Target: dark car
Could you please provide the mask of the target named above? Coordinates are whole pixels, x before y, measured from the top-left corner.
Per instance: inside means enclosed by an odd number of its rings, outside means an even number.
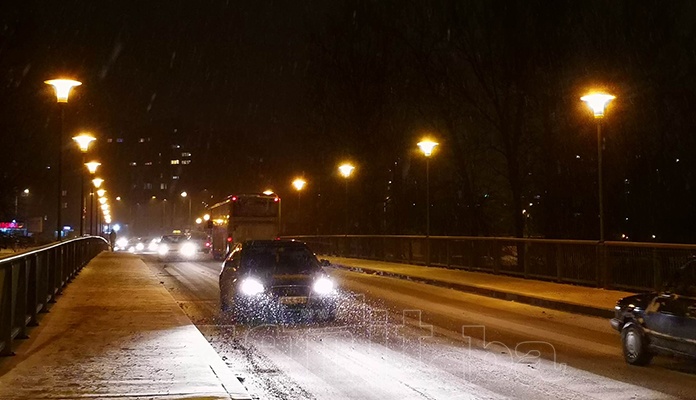
[[[629,296],[618,301],[615,310],[616,315],[611,321],[612,327],[621,333],[624,357],[627,363],[634,365],[647,365],[655,354],[664,354],[696,358],[696,259],[692,259],[680,268],[662,291]]]
[[[280,321],[297,316],[303,318],[331,320],[335,318],[337,303],[336,289],[334,283],[322,268],[328,264],[327,260],[318,261],[315,255],[305,243],[288,240],[266,240],[262,241],[249,241],[236,245],[225,260],[219,277],[221,310],[230,312],[234,319],[241,322],[257,319],[262,320]]]

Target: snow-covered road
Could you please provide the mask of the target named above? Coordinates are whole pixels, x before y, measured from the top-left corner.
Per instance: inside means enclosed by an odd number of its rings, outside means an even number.
[[[236,326],[218,312],[218,262],[161,263],[146,257],[149,266],[155,270],[180,305],[254,396],[263,399],[584,399],[648,399],[695,398],[696,368],[693,363],[660,357],[648,368],[628,367],[621,358],[619,338],[604,319],[580,316],[390,278],[339,271],[333,272],[344,292],[342,306],[336,322],[319,324]]]

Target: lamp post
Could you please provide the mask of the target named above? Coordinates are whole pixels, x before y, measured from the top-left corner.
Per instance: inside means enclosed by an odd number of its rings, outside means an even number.
[[[190,222],[192,217],[191,210],[191,199],[187,192],[185,191],[184,191],[180,194],[182,198],[187,199],[188,197],[188,218],[186,224],[186,225],[190,227]]]
[[[438,143],[428,139],[425,139],[417,144],[420,149],[426,157],[426,266],[430,266],[430,201],[429,178],[429,160],[435,147],[440,143]]]
[[[68,100],[69,93],[73,87],[81,85],[81,82],[67,79],[54,79],[43,82],[54,87],[56,94],[56,98],[60,108],[60,125],[58,151],[57,173],[57,183],[58,187],[57,192],[57,210],[56,233],[58,241],[62,240],[62,223],[61,219],[62,205],[62,151],[63,141],[64,119],[64,107]]]
[[[352,174],[355,169],[355,167],[349,163],[344,163],[338,167],[340,174],[344,177],[345,181],[345,234],[347,235],[349,231],[349,214],[348,185],[348,179]]]
[[[89,231],[90,235],[94,235],[93,226],[94,200],[94,183],[90,187],[90,197],[89,220]],[[96,161],[92,161],[85,164],[91,176],[94,176],[98,167],[102,164]]]
[[[605,93],[594,93],[581,97],[581,100],[586,102],[593,112],[595,119],[597,122],[597,140],[598,162],[598,190],[599,212],[599,239],[600,243],[604,243],[604,220],[603,197],[603,179],[602,162],[603,144],[601,128],[601,122],[604,116],[606,105],[616,97]]]
[[[85,161],[85,156],[89,148],[90,143],[96,139],[90,134],[84,133],[72,138],[77,144],[82,154],[82,164],[86,164]],[[81,179],[81,190],[80,195],[81,199],[80,208],[80,236],[83,236],[84,232],[85,210],[84,186],[85,182],[85,174],[83,169],[80,179]]]
[[[106,190],[99,188],[103,184],[104,180],[100,178],[96,178],[92,181],[93,183],[95,188],[97,188],[96,193],[99,199],[105,195],[106,191]],[[99,212],[96,208],[95,211],[95,229],[98,236],[102,235],[101,234],[101,228],[100,221]]]
[[[298,206],[297,210],[298,220],[298,229],[301,224],[302,219],[301,216],[301,193],[307,182],[302,178],[296,178],[292,183],[293,187],[297,190],[298,198]]]

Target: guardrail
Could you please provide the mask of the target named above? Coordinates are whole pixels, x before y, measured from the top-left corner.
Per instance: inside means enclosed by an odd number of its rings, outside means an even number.
[[[53,244],[0,259],[0,356],[12,355],[12,343],[15,338],[26,338],[28,327],[38,325],[38,314],[47,310],[47,304],[54,302],[64,286],[94,257],[102,251],[108,249],[108,244],[102,237],[85,237]]]
[[[696,245],[619,242],[608,242],[510,238],[429,236],[389,236],[349,235],[315,236],[291,236],[307,243],[315,252],[322,254],[409,264],[434,266],[492,273],[611,289],[634,291],[647,291],[660,288],[688,258],[696,254]]]

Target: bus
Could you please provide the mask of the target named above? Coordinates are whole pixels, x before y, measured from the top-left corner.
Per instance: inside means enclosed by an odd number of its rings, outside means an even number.
[[[229,196],[221,202],[209,207],[210,218],[207,225],[210,230],[212,252],[214,259],[219,260],[225,257],[235,244],[250,240],[263,240],[274,239],[279,236],[281,227],[281,200],[276,194],[239,194]]]

